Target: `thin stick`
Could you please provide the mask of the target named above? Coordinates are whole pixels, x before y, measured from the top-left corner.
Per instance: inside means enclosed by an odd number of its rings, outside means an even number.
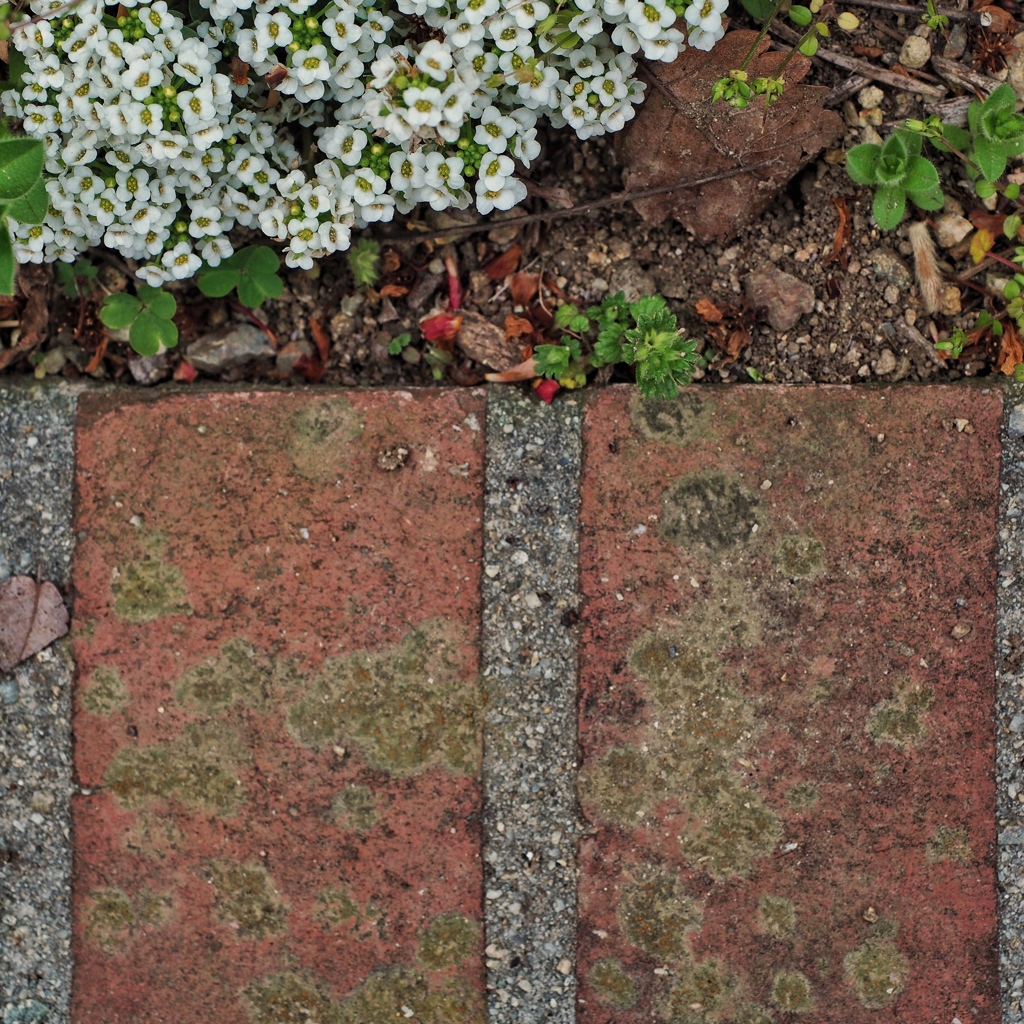
[[[918,93],[924,96],[938,98],[945,96],[948,90],[943,87],[934,86],[878,68],[866,62],[819,47],[815,55],[827,62],[903,90]],[[772,31],[786,41],[792,43],[797,42],[802,35],[781,24],[776,24]]]
[[[893,12],[918,16],[924,13],[921,7],[897,3],[890,0],[850,0],[850,5],[884,10]],[[991,14],[978,12],[936,8],[936,14],[945,16],[951,21],[961,21],[986,27],[991,25],[992,18]]]
[[[778,160],[766,160],[754,164],[742,166],[699,179],[634,191],[623,192],[568,208],[523,216],[492,222],[483,222],[435,231],[423,231],[423,237],[439,240],[489,230],[495,227],[519,226],[540,221],[550,221],[571,217],[637,200],[697,187],[746,173],[764,169],[774,164]],[[409,241],[410,235],[378,235],[376,240],[384,242]]]

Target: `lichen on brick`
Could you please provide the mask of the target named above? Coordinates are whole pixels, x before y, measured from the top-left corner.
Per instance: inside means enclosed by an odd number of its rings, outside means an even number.
[[[243,1002],[254,1024],[341,1024],[341,1018],[326,986],[309,975],[290,972],[283,972],[250,985],[242,993]]]
[[[926,848],[926,854],[929,861],[936,862],[943,860],[949,860],[964,864],[969,863],[972,857],[967,829],[961,828],[952,828],[941,824],[928,842]]]
[[[628,746],[613,748],[605,752],[592,767],[585,770],[580,781],[581,793],[585,801],[596,807],[601,818],[611,824],[626,827],[638,825],[654,806],[656,797],[652,790],[654,782],[651,776],[653,765],[652,758],[637,747]]]
[[[702,916],[701,908],[685,893],[677,876],[661,868],[648,866],[637,869],[634,878],[626,884],[618,902],[617,917],[624,936],[633,945],[654,957],[668,962],[685,963],[690,957],[688,934],[700,927]]]
[[[119,567],[111,584],[114,615],[131,623],[146,623],[167,615],[190,614],[192,610],[187,602],[187,592],[182,571],[162,558],[166,538],[159,534],[154,534],[142,539],[143,557]]]
[[[460,914],[453,912],[448,912],[435,917],[426,928],[421,931],[418,938],[417,957],[420,963],[429,970],[438,970],[458,964],[468,957],[478,945],[479,928],[476,923]]]
[[[819,797],[818,787],[814,782],[806,781],[793,785],[785,791],[785,798],[790,807],[796,810],[804,810],[812,808],[818,803]]]
[[[799,971],[787,971],[776,974],[773,980],[771,995],[771,1002],[781,1010],[788,1013],[804,1013],[810,1010],[813,1004],[811,985],[807,977]]]
[[[207,864],[207,876],[214,886],[217,896],[215,916],[221,924],[234,930],[240,937],[258,939],[281,933],[287,928],[287,907],[263,864],[253,861],[242,863],[225,860],[213,860]]]
[[[844,957],[844,966],[846,975],[862,1004],[871,1009],[879,1009],[889,1004],[903,989],[908,971],[907,961],[891,941],[885,940],[867,939],[858,949]]]
[[[244,792],[238,777],[239,765],[249,760],[249,750],[236,730],[221,723],[187,725],[181,736],[173,741],[139,747],[126,747],[118,751],[105,774],[105,784],[121,804],[132,809],[158,798],[173,798],[192,809],[203,809],[226,815],[235,814],[244,800]]]
[[[175,688],[175,697],[180,703],[197,708],[206,715],[213,715],[231,708],[238,701],[253,708],[264,703],[272,674],[272,667],[268,660],[260,657],[249,643],[240,639],[234,639],[225,643],[217,657],[206,660],[186,672]]]
[[[286,720],[290,731],[300,743],[316,748],[347,738],[358,746],[369,765],[396,775],[408,775],[438,763],[454,773],[475,773],[479,768],[481,754],[480,713],[481,697],[477,681],[467,675],[458,646],[446,624],[430,621],[407,635],[397,646],[380,653],[357,652],[346,657],[329,659],[312,683],[309,693],[291,706]]]
[[[89,712],[107,717],[125,708],[129,700],[127,689],[116,667],[112,666],[99,666],[94,671],[82,690],[81,697],[81,704]]]
[[[720,1014],[726,1010],[736,991],[738,983],[736,976],[724,965],[716,960],[704,960],[677,977],[672,986],[667,1003],[667,1016],[670,1024],[703,1024],[707,1021],[720,1019]]]
[[[157,927],[165,923],[172,915],[173,906],[171,896],[143,889],[134,900],[127,892],[115,887],[105,887],[90,892],[85,907],[86,938],[95,944],[109,957],[124,951],[133,940],[137,932],[147,925]]]
[[[758,523],[759,498],[741,483],[717,470],[702,470],[682,476],[664,492],[658,533],[664,540],[692,551],[704,547],[717,554],[748,541],[752,535],[752,527]]]
[[[637,984],[618,958],[606,958],[596,962],[587,973],[586,982],[595,995],[596,1000],[602,1005],[621,1010],[633,1008],[637,1000]]]
[[[905,677],[896,681],[893,698],[878,702],[869,712],[865,730],[878,743],[887,743],[900,747],[910,747],[919,744],[926,735],[926,727],[922,719],[934,703],[934,695],[931,689],[911,682]]]
[[[793,903],[784,897],[768,894],[761,898],[758,905],[757,924],[761,933],[774,938],[786,938],[794,934],[796,923],[796,911]]]
[[[687,444],[706,433],[705,425],[707,406],[705,400],[695,390],[689,389],[680,392],[676,398],[659,400],[635,398],[630,407],[631,422],[647,440],[681,445]]]
[[[433,987],[422,973],[407,967],[399,967],[375,972],[338,1005],[338,1021],[342,1024],[389,1024],[406,1019],[414,1020],[419,1024],[483,1024],[485,1017],[480,996],[458,981],[448,981]]]
[[[332,888],[318,892],[313,913],[313,917],[326,929],[340,925],[348,921],[358,922],[362,916],[360,908],[347,891],[339,888]]]
[[[332,804],[332,817],[341,826],[358,831],[367,831],[375,825],[378,817],[376,800],[373,790],[365,785],[353,784],[348,786],[336,795]]]
[[[789,535],[781,538],[776,546],[776,563],[784,576],[791,579],[812,578],[821,574],[824,570],[824,544],[813,536],[803,535]]]
[[[294,416],[288,434],[290,455],[298,473],[305,478],[322,482],[335,479],[345,470],[351,459],[351,443],[360,433],[360,421],[348,401],[340,396],[311,402]]]

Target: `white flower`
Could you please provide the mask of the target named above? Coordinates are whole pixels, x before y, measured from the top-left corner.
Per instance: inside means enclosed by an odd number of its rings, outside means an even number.
[[[728,7],[728,0],[696,0],[686,9],[684,17],[688,25],[698,27],[707,33],[714,34],[722,27],[722,15]]]
[[[484,215],[491,213],[494,209],[503,210],[508,210],[526,198],[527,192],[526,187],[517,179],[509,178],[498,189],[489,189],[482,180],[478,180],[476,186],[476,205],[479,212]]]
[[[191,277],[201,265],[202,261],[193,251],[188,242],[180,242],[172,249],[164,253],[161,260],[163,266],[173,279],[181,280]]]
[[[464,184],[462,173],[464,166],[464,160],[457,156],[446,156],[440,152],[431,152],[424,159],[424,182],[427,187],[439,190],[449,189],[456,191],[462,188]]]
[[[478,186],[481,182],[488,190],[500,189],[506,178],[513,174],[514,166],[512,159],[504,155],[493,155],[484,157],[480,165],[479,171]]]
[[[725,31],[723,26],[714,31],[706,31],[698,26],[691,29],[687,38],[687,42],[695,48],[704,51],[710,51],[718,40],[724,37]]]
[[[442,82],[446,81],[449,72],[454,64],[450,46],[433,39],[431,39],[422,46],[415,60],[416,67],[425,74],[437,81]]]
[[[541,0],[527,0],[527,2],[516,3],[509,12],[521,28],[530,29],[539,22],[544,20],[550,12],[549,5]]]
[[[189,235],[197,239],[219,235],[222,230],[221,220],[222,211],[218,206],[201,204],[193,207],[191,213],[191,220],[189,226]]]
[[[358,206],[366,206],[378,202],[385,192],[388,184],[370,168],[358,168],[354,173],[347,176],[344,181],[345,188]]]
[[[653,39],[672,25],[676,17],[675,12],[666,5],[665,0],[632,0],[627,5],[626,14],[637,35],[642,39]]]
[[[498,108],[492,105],[485,110],[481,116],[474,137],[474,142],[480,145],[486,145],[492,153],[500,154],[505,152],[508,146],[508,140],[515,134],[519,127],[515,121],[510,117],[502,115]]]
[[[223,235],[212,239],[205,244],[201,252],[202,260],[211,267],[216,267],[224,260],[230,257],[233,253],[233,247],[230,241]]]
[[[468,0],[464,3],[460,1],[459,6],[461,13],[461,20],[473,25],[479,25],[496,14],[500,8],[499,0]]]
[[[347,166],[357,166],[362,158],[362,152],[368,141],[368,135],[361,129],[354,128],[350,125],[340,125],[340,126],[323,129],[320,135],[320,149],[328,155],[338,158]]]
[[[390,180],[391,187],[398,191],[423,188],[425,182],[424,159],[421,150],[413,153],[400,150],[390,155],[389,162],[392,169]]]
[[[413,87],[407,88],[402,95],[402,99],[408,109],[401,114],[412,127],[435,126],[442,121],[442,92],[435,87],[430,86],[425,88]]]

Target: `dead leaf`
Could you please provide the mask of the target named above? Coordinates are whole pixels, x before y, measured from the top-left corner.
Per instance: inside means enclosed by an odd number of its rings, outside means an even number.
[[[328,360],[331,346],[331,340],[327,332],[319,315],[314,315],[309,322],[310,330],[319,355],[320,362],[326,364]]]
[[[382,297],[400,297],[405,295],[410,291],[407,286],[392,283],[384,285],[380,290],[378,294]]]
[[[1017,365],[1024,361],[1024,351],[1015,327],[1012,323],[1006,322],[1004,326],[997,363],[1000,371],[1007,375],[1012,375]]]
[[[555,186],[533,181],[522,176],[519,180],[527,189],[529,195],[544,199],[556,207],[566,209],[570,208],[575,205],[574,197],[563,186]]]
[[[517,268],[523,252],[522,247],[517,243],[511,246],[492,260],[482,269],[492,281],[498,281],[503,279],[514,272]]]
[[[736,360],[740,354],[750,343],[750,337],[746,328],[741,325],[731,331],[719,346],[726,355],[732,360]]]
[[[500,372],[486,374],[485,379],[490,382],[503,383],[515,382],[537,378],[533,356],[518,365]]]
[[[727,172],[742,166],[772,160],[771,167],[633,202],[644,219],[658,224],[670,215],[695,232],[701,241],[726,241],[762,213],[794,174],[842,135],[846,128],[837,113],[821,109],[827,88],[796,85],[810,69],[810,62],[802,56],[795,57],[785,72],[786,86],[782,98],[765,113],[760,100],[742,111],[710,99],[714,81],[740,65],[758,33],[745,30],[729,32],[709,53],[689,47],[671,64],[645,64],[648,77],[656,76],[661,88],[649,88],[643,108],[616,145],[625,168],[624,182],[628,191],[668,185]],[[781,52],[765,52],[770,43],[766,37],[758,46],[759,54],[747,69],[751,78],[772,74],[787,56]]]
[[[977,208],[969,211],[968,218],[976,228],[985,229],[992,235],[997,237],[1003,233],[1003,225],[1006,215],[1005,213],[990,212],[982,208]]]
[[[858,56],[870,59],[876,59],[882,56],[884,52],[882,47],[862,45],[853,45],[851,48],[853,53]]]
[[[265,75],[265,82],[269,90],[273,92],[277,90],[277,86],[281,85],[287,77],[288,73],[288,69],[285,65],[278,63]],[[268,106],[271,105],[268,100]]]
[[[995,241],[993,234],[985,228],[981,228],[975,234],[972,239],[970,247],[970,253],[972,260],[975,264],[979,264],[988,252],[993,246]]]
[[[381,265],[381,272],[384,274],[391,274],[397,272],[401,266],[401,258],[398,252],[393,249],[388,249],[383,253]]]
[[[700,299],[695,304],[696,313],[707,323],[719,323],[723,318],[723,314],[711,300],[707,299]]]
[[[987,30],[990,34],[1005,35],[1016,33],[1018,26],[1012,14],[997,5],[985,5],[975,8],[979,13],[985,13],[990,15],[992,20]]]
[[[835,197],[831,200],[839,215],[839,220],[834,237],[833,250],[826,259],[826,263],[838,260],[842,268],[846,269],[848,261],[848,249],[850,241],[850,219],[845,197],[841,196]]]
[[[230,70],[233,84],[237,86],[244,86],[249,84],[249,73],[250,65],[235,55],[230,59]]]
[[[509,282],[509,288],[514,304],[525,307],[535,298],[538,293],[540,285],[540,275],[520,271],[512,275]]]
[[[49,327],[50,307],[49,300],[53,271],[52,264],[40,264],[26,263],[18,266],[17,287],[27,300],[20,319],[20,333],[16,346],[0,351],[0,370],[4,369],[22,355],[29,353],[45,339]]]
[[[513,339],[531,335],[534,331],[534,324],[529,320],[514,314],[510,314],[506,316],[504,324],[506,338]]]
[[[468,356],[475,361],[498,371],[507,370],[522,360],[522,345],[507,336],[506,330],[477,313],[467,310],[462,313],[462,324],[456,340],[457,346]]]
[[[173,379],[180,382],[191,383],[197,379],[199,373],[189,362],[181,361],[175,369]]]
[[[15,576],[0,583],[0,671],[7,672],[19,663],[37,653],[68,632],[68,613],[61,596],[54,584],[47,582],[38,583],[29,576]]]
[[[298,372],[308,383],[319,383],[326,371],[326,367],[317,354],[312,356],[302,355],[293,363],[293,372]]]

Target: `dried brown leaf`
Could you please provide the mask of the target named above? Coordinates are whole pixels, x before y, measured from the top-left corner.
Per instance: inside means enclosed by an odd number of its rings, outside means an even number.
[[[46,338],[50,315],[50,285],[52,281],[52,265],[27,263],[18,267],[17,286],[26,299],[20,322],[20,333],[17,344],[12,348],[0,351],[0,371],[21,356],[30,352]]]
[[[809,69],[810,61],[798,55],[785,71],[786,85],[782,98],[765,113],[760,101],[741,111],[710,99],[714,81],[740,65],[758,33],[746,30],[729,32],[709,53],[688,47],[672,64],[644,65],[648,77],[657,76],[659,87],[650,90],[641,111],[618,143],[627,191],[635,191],[723,173],[771,159],[772,166],[703,185],[633,202],[644,218],[657,224],[671,215],[696,233],[702,241],[726,241],[763,212],[786,183],[797,171],[842,135],[845,129],[839,114],[821,109],[827,88],[798,85]],[[765,38],[759,45],[759,54],[747,69],[751,78],[772,74],[787,56],[780,52],[765,52],[770,42]]]
[[[517,243],[511,246],[492,260],[482,269],[492,281],[502,280],[517,269],[523,251],[521,246]]]
[[[848,262],[848,251],[850,240],[850,218],[845,196],[832,197],[832,203],[836,207],[839,219],[834,238],[833,250],[826,259],[826,263],[838,260],[844,270]]]
[[[538,293],[540,285],[540,275],[520,271],[512,275],[509,282],[509,290],[514,303],[519,306],[526,306],[535,298]]]
[[[1024,350],[1015,327],[1012,323],[1006,322],[1004,326],[1004,330],[1000,340],[1000,349],[997,361],[999,370],[1006,375],[1012,375],[1017,365],[1024,361]]]
[[[510,313],[504,320],[505,334],[507,339],[514,339],[531,335],[534,331],[534,325],[530,320]]]
[[[410,290],[407,286],[394,283],[390,283],[381,287],[379,294],[382,297],[400,297],[406,295]]]
[[[0,671],[7,672],[20,662],[37,653],[68,632],[68,613],[61,596],[54,584],[47,582],[39,583],[28,576],[15,576],[0,583]]]
[[[700,299],[695,304],[696,313],[707,323],[719,323],[723,318],[723,313],[710,299]]]

